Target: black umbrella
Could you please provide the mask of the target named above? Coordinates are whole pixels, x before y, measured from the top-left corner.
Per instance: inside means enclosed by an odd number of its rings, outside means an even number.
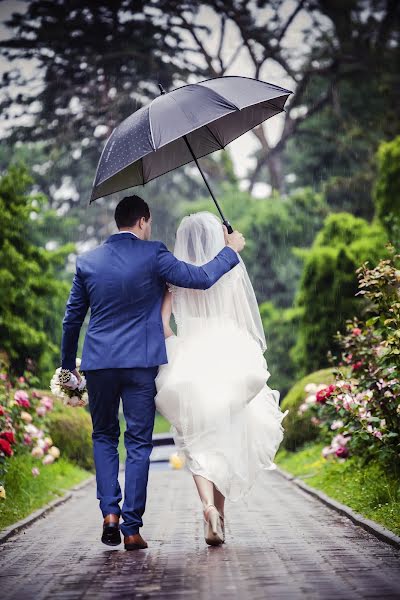
[[[224,216],[199,164],[197,159],[224,148],[232,141],[269,118],[283,111],[286,100],[292,92],[278,86],[251,78],[236,76],[226,76],[183,86],[166,93],[160,84],[161,94],[148,105],[139,109],[127,118],[112,132],[105,145],[99,161],[91,195],[90,203],[98,198],[138,185],[143,185],[163,174],[173,170],[194,160],[225,224],[231,233],[232,228]]]

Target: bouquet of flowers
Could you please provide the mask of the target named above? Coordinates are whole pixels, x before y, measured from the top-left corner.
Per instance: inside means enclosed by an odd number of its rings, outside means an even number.
[[[72,372],[67,369],[57,368],[50,382],[50,388],[53,394],[62,400],[65,405],[76,407],[77,406],[84,406],[88,404],[88,396],[86,384],[86,380],[79,370],[80,364],[80,359],[77,359],[76,366],[80,379]]]

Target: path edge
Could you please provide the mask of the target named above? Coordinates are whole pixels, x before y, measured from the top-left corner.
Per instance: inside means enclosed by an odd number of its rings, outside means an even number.
[[[394,533],[374,521],[364,517],[347,506],[330,497],[321,491],[308,485],[294,475],[284,470],[277,466],[276,472],[283,477],[288,480],[307,493],[315,497],[328,506],[351,520],[356,525],[361,527],[379,539],[393,546],[400,550],[400,537]]]
[[[2,544],[12,536],[18,533],[32,524],[40,518],[44,516],[55,508],[62,504],[63,504],[73,497],[74,493],[79,491],[92,483],[95,479],[95,475],[92,475],[82,482],[68,490],[64,495],[54,500],[40,508],[21,520],[0,531],[0,544]]]

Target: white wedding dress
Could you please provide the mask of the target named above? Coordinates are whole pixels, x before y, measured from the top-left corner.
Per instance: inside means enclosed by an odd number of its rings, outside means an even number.
[[[273,459],[283,438],[284,429],[281,423],[288,411],[282,412],[279,406],[279,392],[266,385],[270,375],[263,353],[266,347],[264,333],[254,292],[242,259],[240,263],[208,290],[202,291],[171,287],[172,299],[172,310],[177,326],[177,335],[166,338],[168,364],[160,366],[156,382],[156,408],[171,424],[171,430],[176,446],[192,473],[200,475],[213,482],[224,496],[234,501],[248,494],[260,471],[277,469]],[[179,259],[196,264],[203,264],[213,258],[225,245],[220,221],[210,213],[198,213],[184,218],[178,229],[174,253]]]

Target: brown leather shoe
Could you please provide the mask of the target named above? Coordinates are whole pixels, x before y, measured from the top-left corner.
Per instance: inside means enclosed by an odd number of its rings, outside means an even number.
[[[128,536],[125,536],[124,539],[125,550],[133,550],[144,549],[148,548],[148,544],[147,543],[142,537],[139,533]]]
[[[118,546],[121,542],[121,537],[119,529],[119,516],[114,514],[109,514],[104,517],[103,526],[103,531],[102,535],[101,540],[104,544],[111,546]]]

